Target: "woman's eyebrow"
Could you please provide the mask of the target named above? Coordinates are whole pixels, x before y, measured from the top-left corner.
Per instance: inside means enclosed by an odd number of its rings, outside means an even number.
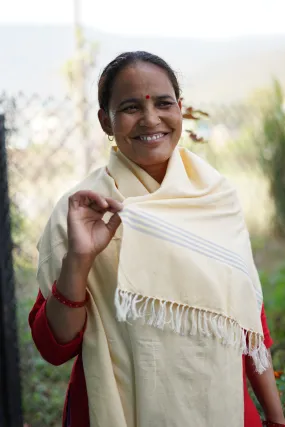
[[[120,108],[126,104],[131,103],[137,103],[141,101],[141,99],[137,98],[129,98],[124,100],[119,103],[118,108]],[[167,94],[162,94],[164,95],[159,95],[151,97],[160,100],[167,99],[171,99],[172,101],[176,101],[175,100],[171,95]]]
[[[120,102],[118,106],[119,108],[125,105],[125,104],[132,103],[138,103],[140,100],[137,98],[129,98],[127,99],[126,99]]]

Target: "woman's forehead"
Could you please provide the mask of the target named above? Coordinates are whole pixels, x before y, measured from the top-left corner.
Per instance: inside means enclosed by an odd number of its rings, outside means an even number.
[[[140,64],[133,65],[126,68],[120,72],[115,81],[112,92],[112,98],[116,99],[128,96],[137,97],[156,96],[160,96],[162,93],[172,95],[174,90],[167,74],[163,69],[152,64],[144,63],[138,63]]]

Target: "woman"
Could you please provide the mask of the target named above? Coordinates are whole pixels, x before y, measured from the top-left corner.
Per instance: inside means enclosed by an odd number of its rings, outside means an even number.
[[[285,423],[266,349],[261,320],[262,294],[256,270],[253,263],[248,235],[235,192],[220,174],[195,155],[177,147],[182,128],[180,90],[174,72],[161,58],[145,52],[131,52],[120,55],[105,68],[99,81],[99,118],[103,131],[116,141],[117,148],[112,150],[108,166],[94,172],[60,200],[47,225],[39,244],[38,280],[40,285],[39,297],[30,315],[30,322],[35,343],[44,358],[54,364],[61,364],[77,355],[67,396],[63,425],[68,427],[195,426],[240,427],[244,425],[244,413],[242,367],[242,353],[247,355],[246,370],[270,422]]]

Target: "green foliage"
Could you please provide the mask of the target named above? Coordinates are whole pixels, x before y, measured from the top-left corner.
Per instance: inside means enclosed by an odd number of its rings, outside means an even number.
[[[272,273],[261,272],[260,276],[263,287],[264,298],[268,324],[274,341],[274,346],[272,347],[272,351],[274,366],[275,370],[283,370],[285,367],[285,319],[284,315],[285,311],[285,265],[284,265]]]
[[[276,377],[276,381],[283,407],[285,408],[285,319],[284,315],[285,311],[285,264],[271,273],[260,272],[260,276],[263,288],[266,314],[269,327],[274,343],[271,349],[272,356]]]
[[[280,377],[276,379],[277,386],[278,388],[280,397],[282,402],[283,408],[285,408],[285,376],[284,371]]]
[[[262,116],[261,127],[257,133],[256,140],[259,150],[260,163],[264,172],[269,177],[271,193],[275,204],[276,214],[276,226],[279,232],[284,233],[285,227],[285,146],[285,124],[284,97],[281,86],[277,81],[274,81],[272,91],[268,103],[263,107]]]
[[[35,268],[32,261],[27,253],[23,250],[27,245],[26,243],[27,239],[27,235],[29,235],[29,228],[27,224],[27,221],[23,214],[18,207],[16,203],[12,200],[10,204],[11,228],[13,245],[13,259],[14,269],[16,288],[17,293],[21,290],[30,288],[35,281]]]
[[[59,367],[55,367],[44,361],[38,352],[33,343],[29,326],[27,322],[29,312],[35,300],[36,294],[32,297],[20,300],[18,301],[18,319],[20,343],[21,364],[22,390],[24,417],[25,422],[33,427],[59,427],[61,424],[62,413],[67,386],[71,370],[71,362]]]
[[[20,211],[16,203],[12,200],[10,200],[10,206],[11,226],[12,236],[13,242],[15,247],[21,247],[24,243],[26,236],[26,222],[24,216]]]
[[[285,310],[285,264],[271,273],[259,271],[263,289],[265,309],[267,317],[267,321],[274,343],[271,349],[271,351],[273,362],[273,367],[275,371],[276,381],[283,407],[285,410],[285,320],[284,316]],[[255,404],[262,417],[263,411],[252,390],[249,391]]]

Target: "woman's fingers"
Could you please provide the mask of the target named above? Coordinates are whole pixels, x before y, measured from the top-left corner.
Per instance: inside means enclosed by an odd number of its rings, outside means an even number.
[[[108,208],[108,204],[104,198],[100,195],[96,193],[89,191],[79,191],[69,197],[69,203],[74,209],[78,209],[80,207],[89,207],[93,208],[92,204],[97,206],[99,210],[106,209]]]
[[[109,211],[113,213],[120,211],[123,207],[122,203],[118,202],[113,199],[108,197],[106,198],[99,194],[88,190],[81,190],[69,197],[69,202],[72,207],[76,209],[80,207],[88,207],[94,210],[94,211],[102,213],[102,211]]]
[[[104,199],[107,201],[109,208],[108,210],[111,212],[115,213],[121,211],[123,209],[123,205],[122,203],[115,200],[111,198],[107,197]]]
[[[121,219],[117,213],[115,213],[110,219],[108,223],[106,224],[106,228],[107,228],[110,234],[110,238],[112,238],[114,235],[117,229],[121,223]]]

